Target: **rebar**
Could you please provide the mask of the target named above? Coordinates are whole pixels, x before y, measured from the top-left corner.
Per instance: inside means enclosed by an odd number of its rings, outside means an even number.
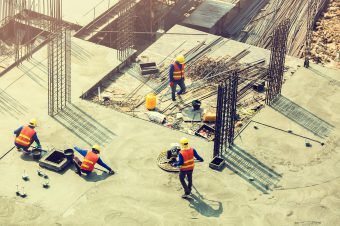
[[[135,23],[135,9],[134,4],[135,6],[135,1],[133,0],[120,0],[118,3],[119,12],[118,15],[117,24],[117,28],[120,32],[117,35],[117,44],[118,56],[118,60],[123,61],[125,61],[133,52],[134,43],[135,37],[134,29]]]
[[[271,54],[269,68],[269,73],[267,83],[266,102],[270,106],[272,102],[281,92],[283,80],[284,67],[285,63],[285,59],[287,48],[287,38],[289,30],[290,24],[289,18],[279,24],[279,26],[275,29],[274,34],[272,38],[271,50]]]
[[[215,127],[215,131],[214,148],[213,157],[219,156],[220,157],[222,156],[223,152],[233,144],[236,115],[236,109],[238,90],[238,72],[235,70],[230,73],[228,80],[224,83],[218,86],[217,102],[217,111]]]

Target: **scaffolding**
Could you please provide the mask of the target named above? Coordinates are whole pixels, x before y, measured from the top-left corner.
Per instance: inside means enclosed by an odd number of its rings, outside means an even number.
[[[238,90],[238,71],[233,71],[227,73],[231,73],[225,77],[229,77],[225,83],[218,86],[217,105],[217,116],[215,124],[215,131],[214,148],[213,157],[219,156],[220,157],[222,156],[223,152],[233,144],[236,117],[236,113],[237,109],[236,109]]]
[[[278,25],[274,32],[274,34],[272,38],[271,51],[269,70],[269,73],[267,83],[266,100],[266,104],[271,105],[275,99],[281,92],[283,80],[284,67],[285,63],[285,59],[287,48],[287,38],[289,30],[290,24],[289,19],[286,19]]]
[[[133,51],[135,36],[135,29],[134,31],[135,25],[135,0],[120,0],[118,3],[118,11],[117,28],[118,30],[117,39],[118,60],[123,61],[125,61],[132,53],[133,55],[134,49]]]

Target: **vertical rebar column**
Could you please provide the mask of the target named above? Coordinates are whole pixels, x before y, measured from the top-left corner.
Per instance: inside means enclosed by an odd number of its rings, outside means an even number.
[[[269,72],[267,82],[266,100],[266,104],[270,105],[277,96],[281,94],[282,85],[283,81],[283,75],[284,71],[285,59],[287,48],[287,38],[289,30],[290,24],[289,19],[282,21],[275,30],[272,38],[271,51],[270,63],[269,68]]]
[[[134,41],[135,37],[135,28],[134,30],[135,22],[135,15],[134,11],[135,7],[135,0],[120,0],[118,3],[118,8],[119,10],[117,22],[117,27],[118,31],[120,31],[117,35],[117,44],[118,56],[118,60],[123,61],[127,59],[133,52]]]
[[[48,45],[48,114],[53,117],[66,107],[67,104],[71,102],[71,32],[66,28],[63,25],[61,17],[62,13],[62,0],[50,0],[49,4],[50,8],[49,10],[52,20],[50,26],[51,39]]]
[[[304,67],[308,68],[309,67],[309,63],[311,56],[311,48],[313,29],[315,12],[314,8],[315,4],[314,3],[313,4],[314,0],[308,0],[307,17],[307,29],[305,47],[305,56]]]
[[[225,83],[218,86],[217,105],[217,113],[216,111],[217,116],[215,124],[215,131],[214,148],[213,157],[217,156],[221,156],[223,152],[233,144],[234,137],[235,125],[237,111],[236,107],[237,103],[238,85],[238,71],[234,71],[230,73],[229,77]]]

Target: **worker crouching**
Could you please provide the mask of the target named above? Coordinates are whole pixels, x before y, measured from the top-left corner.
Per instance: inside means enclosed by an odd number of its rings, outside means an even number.
[[[29,148],[32,144],[34,141],[37,145],[37,148],[41,148],[41,145],[36,132],[35,129],[35,128],[37,125],[37,120],[35,119],[31,119],[28,125],[19,127],[18,129],[14,131],[14,133],[16,136],[15,141],[15,145],[19,151],[23,151],[25,153],[29,154],[30,152]]]
[[[181,146],[181,150],[179,153],[178,158],[179,156],[179,161],[175,162],[172,166],[178,166],[180,167],[179,178],[185,193],[182,197],[183,198],[188,198],[191,193],[192,185],[192,177],[195,164],[195,162],[194,158],[195,158],[199,161],[203,162],[204,160],[198,154],[194,148],[190,148],[188,143],[188,139],[183,137],[180,141]],[[186,176],[188,180],[188,184],[186,184],[185,179]]]
[[[108,166],[103,162],[99,156],[101,149],[99,145],[93,145],[92,149],[91,151],[83,150],[77,147],[74,147],[75,150],[83,156],[84,156],[84,160],[81,162],[78,157],[74,157],[73,161],[76,168],[76,173],[80,176],[81,176],[83,172],[84,174],[89,175],[94,169],[96,163],[108,170],[109,175],[110,174],[114,174],[114,171]]]

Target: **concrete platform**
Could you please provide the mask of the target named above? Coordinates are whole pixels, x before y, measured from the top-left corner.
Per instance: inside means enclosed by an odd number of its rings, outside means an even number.
[[[73,0],[71,1],[63,1],[63,19],[66,21],[83,26],[85,26],[107,10],[112,6],[118,2],[117,0],[89,0],[83,1],[85,0]]]
[[[78,99],[81,92],[89,86],[90,81],[96,82],[106,70],[114,67],[111,56],[115,53],[105,48],[96,55],[97,47],[89,44],[78,57],[73,53],[72,83],[73,93],[73,103],[66,111],[55,118],[47,116],[46,64],[42,53],[38,53],[33,56],[33,62],[24,62],[25,70],[18,68],[0,78],[1,95],[6,101],[1,102],[0,154],[6,153],[13,145],[12,131],[18,126],[26,123],[32,117],[37,117],[39,121],[38,133],[44,147],[68,148],[77,145],[86,149],[92,142],[100,142],[104,147],[102,158],[118,173],[110,177],[97,171],[88,179],[81,178],[70,170],[60,174],[48,171],[51,187],[45,190],[41,187],[42,180],[36,173],[39,164],[22,156],[17,151],[12,151],[0,160],[0,184],[4,185],[0,191],[0,225],[80,225],[84,224],[107,225],[241,225],[337,225],[340,220],[340,201],[339,190],[340,182],[339,121],[340,111],[339,72],[313,65],[309,71],[300,67],[284,86],[283,96],[332,125],[332,132],[324,138],[320,138],[297,123],[268,107],[264,108],[253,120],[297,133],[307,137],[325,142],[324,147],[312,142],[312,148],[305,147],[305,140],[284,132],[259,125],[257,130],[250,123],[236,140],[238,150],[229,154],[229,162],[234,159],[249,162],[233,171],[226,168],[221,172],[213,171],[207,167],[212,157],[213,144],[197,137],[189,136],[191,144],[206,161],[195,166],[193,198],[189,200],[181,200],[182,191],[177,175],[164,172],[157,167],[156,160],[159,153],[181,137],[182,133],[122,114],[105,107]],[[25,187],[28,196],[24,199],[17,197],[15,193],[17,184]],[[21,177],[24,171],[32,178],[28,182],[24,182]],[[228,51],[242,51],[235,46],[230,45]],[[264,192],[260,185],[268,182],[268,189]],[[255,51],[250,57],[260,57],[262,53]],[[75,41],[80,46],[84,46],[79,42]]]

